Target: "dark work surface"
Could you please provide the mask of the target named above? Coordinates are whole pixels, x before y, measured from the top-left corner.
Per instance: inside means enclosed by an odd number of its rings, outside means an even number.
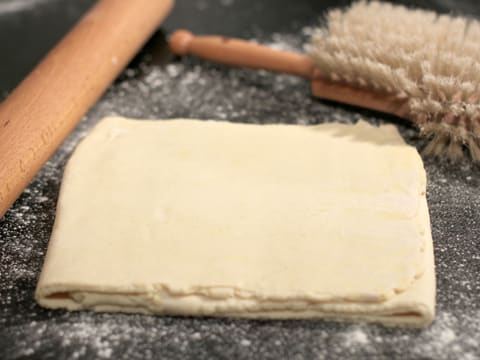
[[[392,329],[376,325],[307,321],[257,321],[226,319],[168,317],[80,312],[49,311],[36,305],[33,295],[55,216],[55,204],[65,163],[77,143],[102,116],[112,114],[141,118],[167,118],[184,117],[224,119],[245,122],[284,122],[308,124],[325,121],[352,122],[361,117],[373,123],[394,122],[408,142],[421,149],[424,144],[412,127],[405,123],[385,116],[321,101],[310,96],[308,84],[294,77],[224,67],[193,59],[171,59],[166,63],[158,63],[165,58],[159,50],[163,34],[182,27],[201,33],[212,33],[249,38],[278,47],[299,50],[326,7],[347,2],[310,1],[178,0],[175,10],[162,29],[137,59],[88,114],[74,132],[46,165],[12,208],[0,222],[0,358],[108,358],[147,359],[151,358],[194,359],[226,358],[313,359],[353,358],[358,359],[480,359],[480,169],[466,161],[455,165],[424,158],[429,181],[428,195],[434,243],[437,279],[437,315],[435,323],[426,330]],[[88,6],[92,0],[0,0],[0,94],[9,91]],[[417,5],[443,12],[480,16],[480,6],[474,1],[415,1]]]

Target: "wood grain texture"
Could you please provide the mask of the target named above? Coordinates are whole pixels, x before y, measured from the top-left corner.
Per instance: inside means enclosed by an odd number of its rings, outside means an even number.
[[[0,106],[0,218],[4,214],[37,172],[67,136],[86,112],[96,101],[154,31],[170,10],[174,0],[101,0],[89,10],[77,24],[47,55],[43,60],[24,80]]]

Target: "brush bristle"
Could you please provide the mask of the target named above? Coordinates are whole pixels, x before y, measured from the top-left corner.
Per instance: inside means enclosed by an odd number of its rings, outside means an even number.
[[[454,160],[462,157],[464,147],[468,148],[473,160],[480,161],[480,23],[460,17],[440,15],[430,11],[416,10],[388,3],[359,1],[344,10],[332,10],[327,15],[328,27],[316,31],[307,50],[321,71],[332,80],[355,86],[396,95],[408,103],[411,117],[420,129],[422,134],[431,140],[425,151],[431,155],[444,156]]]

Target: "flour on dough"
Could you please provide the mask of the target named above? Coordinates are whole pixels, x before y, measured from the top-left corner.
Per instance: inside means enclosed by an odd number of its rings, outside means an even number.
[[[147,121],[112,117],[103,119],[76,149],[66,168],[57,207],[56,220],[36,293],[36,300],[44,307],[167,314],[246,317],[253,318],[318,318],[380,322],[388,325],[423,326],[430,324],[434,317],[435,285],[432,240],[425,194],[426,178],[421,159],[414,148],[406,145],[393,125],[375,127],[361,121],[355,125],[329,124],[311,126],[237,124],[218,121],[183,120]]]

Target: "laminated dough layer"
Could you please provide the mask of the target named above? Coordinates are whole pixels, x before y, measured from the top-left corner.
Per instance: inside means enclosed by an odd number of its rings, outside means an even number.
[[[167,314],[227,316],[258,318],[318,318],[371,321],[394,325],[427,326],[434,318],[435,286],[432,241],[425,193],[426,178],[421,159],[414,148],[406,145],[394,126],[375,127],[361,121],[355,125],[327,124],[314,126],[237,124],[217,121],[184,120],[152,121],[110,117],[103,119],[75,150],[65,170],[54,227],[36,293],[36,300],[44,307]]]

